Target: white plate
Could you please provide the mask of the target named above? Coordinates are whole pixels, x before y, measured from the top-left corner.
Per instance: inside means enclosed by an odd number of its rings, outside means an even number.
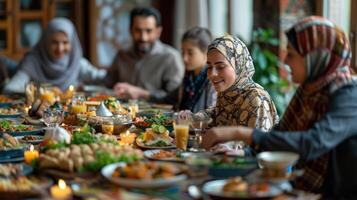
[[[179,175],[171,178],[165,179],[144,180],[140,180],[124,178],[114,177],[112,175],[117,167],[122,167],[126,165],[126,163],[120,162],[121,163],[116,163],[105,166],[101,171],[101,174],[110,181],[120,186],[132,188],[161,188],[176,185],[182,181],[186,179],[186,175]]]
[[[239,193],[228,192],[224,192],[222,187],[226,184],[227,180],[213,180],[215,181],[210,181],[204,184],[202,188],[203,192],[209,195],[216,197],[224,198],[229,199],[252,199],[267,198],[271,198],[279,195],[283,192],[280,189],[272,185],[269,185],[269,190],[266,192],[258,192],[254,194],[249,194],[243,195]]]
[[[175,144],[171,144],[167,146],[149,146],[145,145],[142,141],[143,140],[137,137],[135,141],[136,141],[137,146],[143,149],[171,149],[176,148]]]
[[[184,162],[184,161],[183,157],[176,157],[178,156],[171,157],[161,158],[157,158],[153,157],[153,155],[158,153],[162,150],[157,149],[153,150],[147,150],[143,152],[145,157],[146,157],[153,160],[168,161],[180,162]],[[163,150],[164,151],[174,151],[175,155],[176,153],[176,151],[174,150]]]
[[[42,142],[44,138],[44,136],[34,135],[33,136],[37,138],[34,140],[21,140],[26,136],[18,136],[16,137],[20,142],[25,143],[38,144]]]

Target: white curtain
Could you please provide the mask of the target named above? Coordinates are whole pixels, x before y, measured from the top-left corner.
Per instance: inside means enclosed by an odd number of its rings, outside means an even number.
[[[208,4],[207,0],[179,0],[175,1],[175,15],[174,42],[174,46],[179,49],[180,49],[181,38],[185,31],[195,26],[205,27],[208,28]]]

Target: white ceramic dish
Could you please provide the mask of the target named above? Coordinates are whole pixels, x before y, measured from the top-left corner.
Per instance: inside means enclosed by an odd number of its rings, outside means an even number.
[[[253,194],[247,193],[247,194],[228,192],[224,192],[222,187],[226,184],[227,180],[213,180],[215,181],[210,181],[205,183],[202,188],[202,191],[207,194],[215,198],[216,199],[222,198],[227,199],[259,199],[263,198],[263,199],[275,197],[281,194],[283,192],[278,188],[274,186],[270,185],[269,186],[269,190],[265,192],[257,192]]]
[[[182,181],[186,179],[186,175],[183,174],[172,177],[173,178],[163,179],[145,180],[133,179],[114,177],[112,175],[117,167],[122,167],[126,165],[126,163],[121,162],[119,163],[115,163],[108,165],[103,168],[102,167],[101,173],[104,177],[113,183],[114,183],[120,186],[130,188],[139,188],[143,189],[154,188],[162,188],[167,187],[178,184]]]

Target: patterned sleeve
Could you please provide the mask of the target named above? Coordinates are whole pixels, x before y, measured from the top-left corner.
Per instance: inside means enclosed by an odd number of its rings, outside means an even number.
[[[259,91],[260,92],[253,92],[248,95],[245,99],[242,106],[242,110],[239,111],[239,116],[237,116],[238,124],[243,125],[254,128],[260,129],[266,132],[270,130],[278,121],[278,117],[276,109],[274,104],[271,100],[269,96]]]

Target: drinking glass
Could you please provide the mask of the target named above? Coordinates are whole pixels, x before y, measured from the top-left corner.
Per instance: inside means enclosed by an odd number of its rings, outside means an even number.
[[[114,131],[114,123],[112,118],[110,117],[106,118],[103,119],[101,127],[102,131],[103,134],[107,134],[112,135]]]
[[[77,93],[73,96],[72,100],[71,111],[74,114],[78,114],[83,113],[83,114],[87,112],[87,107],[85,103],[86,99],[83,93]]]
[[[42,101],[46,101],[52,105],[53,104],[54,104],[57,99],[56,94],[54,92],[54,87],[50,84],[42,84],[40,87],[40,98]]]
[[[175,136],[176,148],[180,151],[186,151],[188,142],[189,134],[189,126],[191,122],[191,120],[190,119],[180,118],[177,114],[175,115],[174,116],[174,126]]]
[[[190,150],[193,151],[199,151],[201,150],[200,147],[202,140],[202,135],[205,131],[212,119],[206,115],[199,113],[197,114],[192,114],[191,121],[192,119],[192,121],[190,125],[191,128],[194,132],[192,147]]]
[[[129,109],[132,120],[133,119],[136,117],[136,114],[139,110],[138,101],[136,100],[131,99],[133,100],[129,100]]]
[[[54,127],[59,124],[63,121],[63,114],[62,110],[52,109],[48,108],[44,110],[43,117],[44,122],[46,126],[50,127]]]

